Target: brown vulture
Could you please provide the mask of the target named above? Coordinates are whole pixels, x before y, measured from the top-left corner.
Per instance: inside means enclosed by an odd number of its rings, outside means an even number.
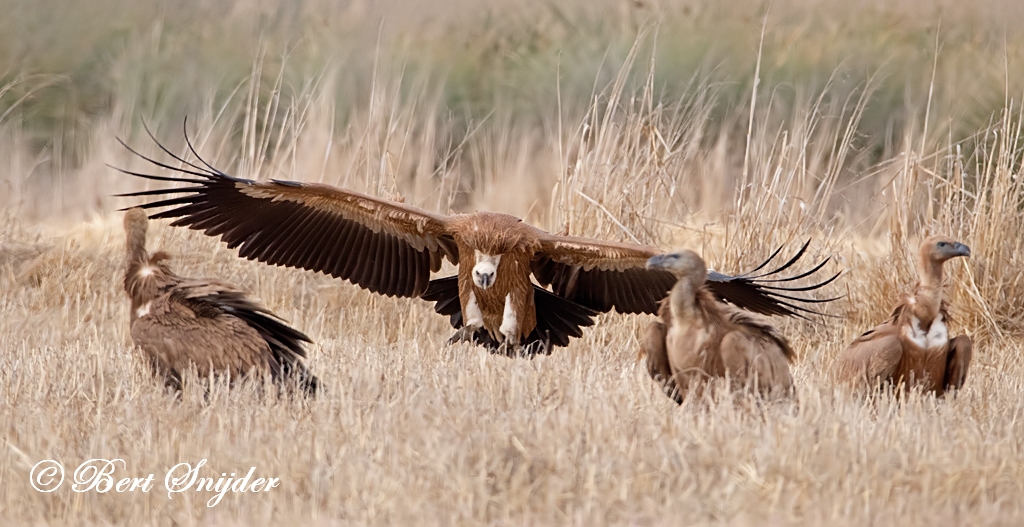
[[[791,394],[792,382],[789,366],[794,354],[787,341],[765,318],[718,300],[707,279],[708,271],[702,257],[691,251],[685,250],[677,253],[654,256],[647,261],[647,268],[672,272],[677,281],[661,304],[658,319],[650,323],[643,341],[641,353],[646,356],[648,371],[669,397],[680,403],[690,390],[701,391],[710,381],[728,377],[734,388],[749,389],[766,396],[783,396]]]
[[[283,323],[268,310],[230,285],[219,281],[180,277],[167,266],[168,254],[160,251],[150,255],[146,252],[147,215],[141,208],[128,210],[125,219],[127,257],[124,288],[131,300],[130,327],[133,343],[142,350],[155,372],[164,378],[165,384],[180,390],[183,373],[193,365],[200,377],[226,375],[233,379],[245,376],[251,371],[270,375],[277,381],[294,378],[306,392],[315,392],[319,380],[308,372],[301,359],[306,356],[302,343],[311,341],[307,336]]]
[[[646,269],[644,263],[659,251],[653,247],[550,234],[509,215],[487,212],[444,215],[329,185],[275,180],[257,181],[233,177],[217,169],[199,157],[185,135],[197,163],[188,162],[157,143],[164,152],[181,164],[177,167],[146,157],[122,143],[128,150],[156,166],[178,173],[167,177],[118,169],[127,174],[154,180],[185,183],[189,186],[129,193],[121,196],[173,196],[140,205],[145,209],[166,208],[152,218],[175,218],[171,225],[188,227],[220,238],[246,259],[325,273],[386,296],[419,297],[434,302],[437,313],[448,315],[457,332],[451,340],[467,340],[486,345],[491,351],[512,355],[549,353],[552,346],[567,346],[570,337],[579,337],[597,313],[614,309],[621,313],[653,313],[676,280],[671,271]],[[710,273],[708,287],[719,297],[738,306],[769,315],[794,315],[811,311],[794,303],[804,301],[767,280]],[[430,273],[440,271],[443,258],[458,266],[458,275],[430,280]]]
[[[970,257],[970,247],[943,236],[931,236],[921,244],[919,254],[919,279],[912,294],[905,294],[886,321],[856,338],[839,356],[837,362],[837,380],[859,389],[869,388],[891,383],[909,390],[918,385],[923,391],[939,395],[960,389],[965,382],[972,354],[972,340],[966,335],[950,338],[948,325],[951,321],[947,305],[942,296],[943,280],[943,264],[952,257]]]

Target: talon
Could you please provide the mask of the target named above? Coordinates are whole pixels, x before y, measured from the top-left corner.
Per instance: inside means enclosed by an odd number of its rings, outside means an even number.
[[[471,328],[467,326],[463,326],[462,328],[458,329],[452,337],[447,341],[447,345],[451,345],[457,342],[468,342],[475,343],[475,328]]]

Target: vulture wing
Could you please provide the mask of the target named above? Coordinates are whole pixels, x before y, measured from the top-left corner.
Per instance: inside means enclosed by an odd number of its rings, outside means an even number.
[[[646,365],[651,378],[657,382],[665,394],[678,403],[682,403],[682,398],[676,386],[675,379],[672,372],[667,352],[666,345],[667,328],[664,321],[660,318],[650,322],[646,331],[642,345],[641,350],[646,360]]]
[[[129,193],[120,196],[159,196],[163,199],[140,205],[144,209],[167,208],[150,218],[175,218],[172,226],[185,226],[222,239],[231,248],[238,247],[240,256],[270,264],[316,271],[347,280],[371,291],[389,296],[417,297],[426,290],[430,272],[440,270],[443,256],[457,264],[458,253],[454,240],[448,232],[446,218],[416,208],[327,185],[274,180],[259,182],[231,176],[211,166],[200,158],[201,165],[191,163],[175,155],[158,143],[161,149],[182,165],[176,168],[143,155],[121,143],[133,153],[158,167],[177,172],[172,176],[160,176],[118,169],[122,172],[147,179],[186,183],[190,186]]]
[[[677,281],[670,271],[646,268],[647,259],[663,252],[653,247],[555,235],[541,232],[542,247],[532,263],[533,274],[542,285],[550,285],[555,294],[600,312],[615,310],[621,313],[656,313],[660,302]],[[710,271],[706,283],[717,298],[748,310],[767,315],[785,315],[802,317],[802,313],[821,314],[797,303],[823,303],[834,299],[817,300],[799,297],[788,293],[810,291],[824,286],[836,279],[839,273],[820,283],[801,287],[788,287],[780,284],[810,276],[822,268],[828,260],[823,261],[808,271],[788,278],[775,278],[779,274],[794,265],[806,251],[809,240],[793,258],[771,271],[754,274],[767,266],[782,250],[777,250],[762,264],[748,273],[732,276]]]
[[[554,294],[600,312],[609,312],[612,308],[621,313],[656,313],[661,299],[665,297],[677,280],[669,271],[645,269],[647,259],[662,252],[652,247],[574,237],[553,235],[541,232],[540,239],[542,248],[536,255],[531,265],[533,274],[541,285],[550,285]]]
[[[947,364],[944,390],[959,390],[963,385],[966,379],[969,365],[972,355],[972,342],[969,336],[961,335],[950,340],[949,345],[949,354],[947,360]]]
[[[306,368],[301,359],[307,356],[302,344],[313,342],[307,335],[289,326],[269,310],[226,283],[210,280],[188,280],[173,288],[169,298],[188,309],[198,318],[218,319],[221,315],[227,315],[242,322],[254,330],[270,349],[269,369],[274,378],[297,377],[305,389],[311,392],[316,390],[319,381]],[[255,349],[262,346],[247,342],[243,336],[237,334],[232,338],[223,339],[234,346]],[[221,326],[226,333],[234,322],[226,322],[227,317],[222,317],[214,325]],[[203,363],[201,358],[197,363]]]
[[[889,322],[875,327],[858,337],[844,350],[839,355],[837,361],[837,378],[839,382],[863,386],[873,386],[892,378],[903,355],[903,346],[900,340],[898,327]]]

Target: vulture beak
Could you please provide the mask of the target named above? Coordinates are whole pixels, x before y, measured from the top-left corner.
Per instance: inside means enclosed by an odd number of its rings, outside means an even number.
[[[472,270],[472,279],[475,285],[482,290],[486,290],[493,285],[496,279],[497,265],[490,257],[477,263]]]
[[[953,252],[954,256],[961,256],[970,257],[971,253],[970,249],[967,245],[957,242],[953,243]]]
[[[662,269],[668,267],[671,262],[674,258],[674,255],[670,254],[661,254],[649,258],[646,263],[646,269]]]

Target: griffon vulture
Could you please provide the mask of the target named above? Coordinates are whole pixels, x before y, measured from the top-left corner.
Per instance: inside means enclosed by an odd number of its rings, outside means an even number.
[[[837,380],[857,388],[876,387],[885,383],[901,384],[908,390],[919,385],[923,391],[938,395],[961,388],[965,382],[972,353],[972,340],[965,334],[950,339],[948,325],[951,321],[946,302],[942,297],[943,279],[943,264],[952,257],[970,257],[970,247],[943,236],[931,236],[921,244],[919,252],[919,280],[912,294],[905,294],[886,322],[871,329],[858,337],[839,355],[837,363]]]
[[[145,249],[148,218],[141,208],[128,210],[124,220],[127,242],[127,263],[123,286],[131,301],[130,328],[133,341],[144,353],[156,373],[164,378],[165,384],[180,390],[182,373],[193,364],[200,377],[226,374],[233,378],[244,376],[252,370],[269,374],[277,381],[295,376],[305,392],[314,392],[319,381],[305,369],[302,359],[306,355],[301,343],[311,341],[307,336],[283,323],[268,310],[228,284],[219,281],[179,277],[167,266],[168,253],[157,252],[150,256]]]
[[[686,250],[677,253],[654,256],[647,261],[647,268],[664,270],[672,273],[678,280],[661,304],[658,319],[649,324],[640,352],[646,356],[648,372],[676,402],[681,402],[689,390],[701,390],[710,380],[728,377],[735,388],[751,388],[766,396],[783,396],[791,393],[792,385],[789,363],[794,354],[787,341],[765,318],[720,301],[707,285],[707,268],[701,257],[692,251]],[[779,280],[794,280],[802,276]]]
[[[189,162],[156,143],[181,166],[175,167],[144,156],[122,143],[129,151],[155,165],[178,173],[169,177],[117,169],[128,174],[153,180],[186,183],[190,186],[129,193],[122,196],[177,196],[142,204],[143,209],[172,207],[154,214],[153,218],[175,218],[173,226],[184,226],[221,238],[229,248],[238,248],[240,256],[271,264],[322,272],[387,296],[418,297],[435,302],[435,311],[447,315],[457,331],[451,340],[470,340],[507,355],[550,353],[550,346],[567,346],[570,337],[579,337],[598,312],[653,313],[676,280],[669,271],[645,269],[644,262],[659,251],[652,247],[549,234],[510,215],[487,212],[442,215],[345,189],[320,184],[273,180],[259,182],[230,176],[201,159],[185,138],[198,163]],[[752,279],[711,273],[708,286],[718,297],[764,314],[794,315],[808,310],[791,302],[803,300],[786,295],[770,284]],[[443,258],[458,266],[458,275],[430,281],[430,274],[440,270]],[[540,285],[531,283],[531,273]]]

